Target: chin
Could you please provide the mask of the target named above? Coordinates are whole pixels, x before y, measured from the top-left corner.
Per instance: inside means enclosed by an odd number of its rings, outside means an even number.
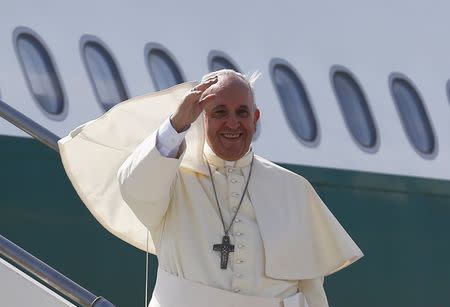
[[[244,156],[247,151],[239,150],[237,151],[221,150],[218,152],[216,152],[217,155],[224,160],[229,161],[234,161],[238,160],[242,157]]]
[[[238,160],[244,156],[247,152],[249,148],[250,144],[247,145],[243,144],[242,140],[238,140],[240,141],[231,144],[228,142],[214,142],[213,144],[209,144],[214,153],[219,157],[224,160],[229,161],[234,161]]]

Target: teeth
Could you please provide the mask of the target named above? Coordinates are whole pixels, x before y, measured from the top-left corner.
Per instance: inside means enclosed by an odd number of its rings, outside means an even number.
[[[222,135],[225,137],[228,138],[237,138],[241,135],[238,133],[226,133]]]

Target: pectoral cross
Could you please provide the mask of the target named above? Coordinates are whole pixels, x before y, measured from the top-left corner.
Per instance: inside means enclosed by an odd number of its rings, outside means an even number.
[[[213,246],[213,250],[216,251],[220,251],[221,255],[221,263],[220,268],[223,269],[227,269],[228,258],[230,252],[234,252],[234,245],[230,244],[230,239],[228,235],[224,235],[222,240],[222,244],[214,244]]]

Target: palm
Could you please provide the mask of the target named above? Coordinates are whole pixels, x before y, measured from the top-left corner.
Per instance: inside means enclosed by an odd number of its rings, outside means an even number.
[[[185,129],[186,126],[188,126],[196,120],[203,110],[206,104],[210,101],[215,98],[215,94],[210,94],[202,97],[203,92],[218,81],[217,77],[212,77],[199,84],[185,94],[183,100],[172,117],[171,120],[173,127],[179,132]]]

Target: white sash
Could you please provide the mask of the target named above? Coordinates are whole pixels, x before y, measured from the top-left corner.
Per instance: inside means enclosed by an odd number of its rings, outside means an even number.
[[[294,295],[284,299],[278,298],[271,298],[251,296],[234,293],[187,280],[168,273],[158,267],[158,272],[156,284],[149,307],[245,307],[307,307],[304,296],[300,291]]]

